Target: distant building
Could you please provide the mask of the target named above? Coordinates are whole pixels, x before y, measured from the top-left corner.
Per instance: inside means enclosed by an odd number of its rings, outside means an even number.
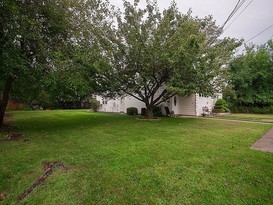
[[[210,97],[206,97],[200,94],[193,94],[189,96],[184,97],[182,96],[176,95],[165,102],[160,104],[161,110],[163,114],[166,114],[166,108],[175,115],[201,116],[204,112],[204,110],[211,112],[217,100],[222,98],[222,94],[220,93]],[[127,107],[135,107],[138,109],[138,113],[141,113],[141,109],[146,107],[144,103],[130,96],[121,97],[116,99],[106,99],[100,96],[94,96],[100,103],[100,107],[99,111],[103,112],[126,113]]]

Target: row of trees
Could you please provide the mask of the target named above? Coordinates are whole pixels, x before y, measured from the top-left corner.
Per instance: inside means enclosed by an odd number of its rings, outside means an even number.
[[[27,102],[46,96],[51,100],[68,101],[95,92],[110,97],[125,95],[130,95],[144,102],[147,107],[147,117],[152,117],[152,109],[161,102],[166,100],[176,94],[187,95],[193,93],[201,93],[209,96],[221,88],[226,71],[225,68],[231,57],[235,48],[240,45],[239,41],[229,38],[219,39],[222,30],[215,24],[211,16],[202,19],[192,16],[190,11],[186,14],[180,13],[174,1],[167,10],[160,12],[156,1],[147,1],[146,8],[140,8],[138,0],[131,3],[125,0],[123,12],[109,5],[107,1],[95,0],[3,0],[0,5],[0,53],[0,84],[2,91],[2,97],[0,105],[0,125],[3,125],[3,118],[10,94]]]
[[[246,47],[246,51],[242,54],[237,56],[231,61],[229,69],[230,79],[227,86],[224,90],[224,96],[230,104],[236,107],[244,106],[245,107],[260,107],[273,106],[273,44],[272,40],[261,46],[250,46]]]

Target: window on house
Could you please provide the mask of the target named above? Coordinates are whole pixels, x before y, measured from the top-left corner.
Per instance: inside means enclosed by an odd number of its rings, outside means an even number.
[[[102,104],[105,105],[103,104],[107,105],[107,100],[106,99],[102,99]]]

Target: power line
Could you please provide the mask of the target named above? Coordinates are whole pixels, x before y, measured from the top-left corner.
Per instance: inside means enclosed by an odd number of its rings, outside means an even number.
[[[253,39],[260,35],[272,27],[273,27],[273,23],[272,25],[268,27],[256,35],[251,38],[244,43],[247,43]]]
[[[254,0],[251,0],[250,2],[239,14],[228,26],[229,27],[226,27],[224,31],[226,31],[238,18],[248,7]]]
[[[226,20],[220,28],[222,28],[223,30],[224,27],[230,20],[241,7],[245,2],[247,0],[241,0],[243,1],[239,0],[238,1],[235,6],[234,8]]]
[[[273,37],[273,35],[265,42],[266,43],[272,39]]]

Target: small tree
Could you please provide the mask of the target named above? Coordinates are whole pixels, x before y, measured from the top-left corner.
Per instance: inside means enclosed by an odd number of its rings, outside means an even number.
[[[221,75],[224,71],[223,67],[228,61],[234,49],[238,44],[233,38],[217,39],[222,31],[215,24],[211,17],[207,17],[202,19],[192,17],[190,11],[185,15],[181,14],[178,10],[175,3],[161,13],[157,5],[157,1],[147,1],[147,7],[141,10],[138,6],[139,1],[135,0],[133,4],[124,0],[124,13],[116,12],[115,14],[117,27],[114,23],[112,26],[104,27],[99,31],[100,35],[98,40],[102,49],[102,59],[98,65],[99,71],[97,78],[98,85],[107,97],[113,97],[116,95],[129,95],[145,103],[147,109],[146,114],[147,118],[153,118],[153,109],[161,103],[167,100],[176,94],[185,95],[189,95],[192,93],[201,93],[205,95],[211,95],[219,89],[221,84]]]
[[[215,113],[219,113],[230,112],[230,109],[229,111],[227,103],[224,99],[220,99],[216,101],[213,111]]]
[[[95,112],[97,112],[99,110],[100,106],[100,102],[93,98],[90,100],[90,108]]]

